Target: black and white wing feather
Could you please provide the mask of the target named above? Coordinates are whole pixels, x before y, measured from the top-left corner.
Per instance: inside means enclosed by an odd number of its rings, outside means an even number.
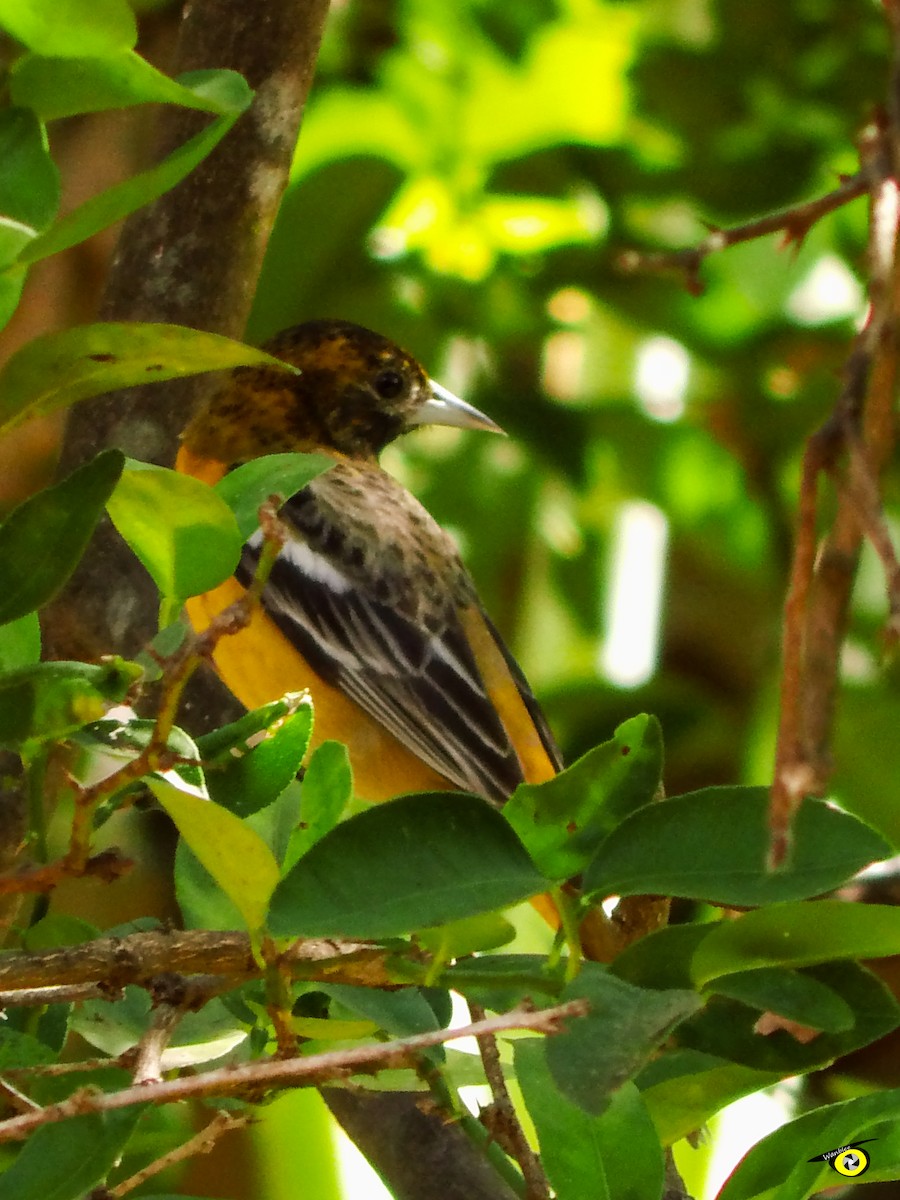
[[[347,695],[410,750],[461,789],[504,801],[522,780],[521,765],[486,688],[458,616],[453,594],[429,604],[426,621],[396,599],[416,584],[396,576],[403,571],[403,555],[388,555],[387,575],[374,567],[346,535],[345,522],[331,521],[310,487],[289,500],[280,514],[293,533],[277,559],[261,598],[264,610],[320,677]],[[524,678],[493,626],[487,621],[554,765],[560,766],[559,755],[545,721]],[[261,540],[259,532],[245,546],[236,577],[246,585],[255,571]]]

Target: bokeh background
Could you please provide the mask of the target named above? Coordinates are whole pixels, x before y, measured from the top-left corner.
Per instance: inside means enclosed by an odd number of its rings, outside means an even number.
[[[444,430],[422,431],[388,452],[385,462],[457,536],[484,600],[529,675],[570,760],[637,711],[655,712],[664,728],[669,793],[718,783],[769,782],[777,707],[780,626],[802,443],[831,408],[854,329],[864,311],[865,200],[858,200],[816,224],[800,249],[766,237],[707,260],[703,296],[692,296],[677,277],[628,276],[616,267],[623,249],[688,247],[708,232],[828,191],[857,166],[855,139],[884,97],[890,51],[880,4],[869,0],[455,0],[335,0],[288,191],[266,261],[247,335],[253,341],[309,316],[342,316],[383,331],[410,348],[437,379],[491,414],[510,434],[504,440]],[[900,705],[896,672],[883,658],[884,593],[877,566],[865,557],[854,601],[835,749],[834,794],[843,804],[892,829]],[[280,1100],[219,1178],[197,1172],[196,1194],[269,1199],[337,1196],[323,1116],[311,1097]],[[147,162],[154,114],[139,110],[58,121],[51,130],[69,207]],[[38,332],[93,319],[114,239],[111,231],[34,270],[21,309],[0,340],[2,358]],[[47,422],[0,448],[0,502],[6,507],[51,471],[58,427]],[[165,70],[177,28],[178,4],[141,3],[142,52]],[[274,1151],[296,1140],[295,1174]],[[895,471],[887,479],[888,502],[897,506]]]

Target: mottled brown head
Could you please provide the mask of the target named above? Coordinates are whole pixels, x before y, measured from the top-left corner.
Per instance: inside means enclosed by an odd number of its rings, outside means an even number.
[[[238,368],[188,426],[183,438],[186,448],[193,454],[231,465],[265,454],[292,451],[324,451],[355,460],[371,460],[398,436],[418,424],[444,424],[496,430],[497,426],[480,412],[433,383],[413,357],[379,334],[347,322],[321,319],[286,329],[264,345],[266,351],[301,369],[298,376],[262,368]]]

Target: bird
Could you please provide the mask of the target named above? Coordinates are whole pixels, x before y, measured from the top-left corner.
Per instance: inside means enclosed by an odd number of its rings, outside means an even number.
[[[282,504],[278,514],[287,536],[245,628],[218,640],[213,664],[228,688],[249,709],[288,693],[308,688],[315,709],[312,748],[330,739],[347,745],[357,797],[371,803],[418,791],[466,791],[501,806],[521,782],[541,783],[562,769],[562,758],[546,719],[524,675],[485,610],[453,539],[410,492],[380,466],[379,455],[394,440],[428,424],[501,433],[490,418],[431,379],[412,355],[378,333],[341,319],[321,319],[298,324],[274,336],[262,349],[299,369],[296,375],[265,366],[239,367],[223,379],[184,430],[175,468],[211,484],[235,466],[265,454],[294,451],[326,454],[334,465]],[[218,587],[187,602],[188,617],[197,632],[245,592],[255,574],[263,541],[259,530],[245,543],[235,574]]]

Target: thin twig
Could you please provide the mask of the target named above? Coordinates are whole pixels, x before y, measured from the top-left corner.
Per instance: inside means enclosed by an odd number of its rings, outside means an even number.
[[[178,1024],[184,1015],[184,1010],[169,1004],[160,1004],[154,1009],[150,1023],[137,1045],[133,1073],[133,1083],[137,1085],[158,1082],[163,1078],[162,1057]]]
[[[487,1081],[490,1086],[493,1100],[489,1114],[488,1129],[519,1164],[526,1185],[525,1200],[550,1200],[550,1186],[538,1156],[529,1143],[516,1112],[505,1081],[496,1038],[493,1033],[484,1033],[476,1037]],[[486,1020],[486,1012],[482,1006],[469,1002],[470,1013],[476,1024]]]
[[[0,1142],[25,1139],[36,1128],[86,1114],[117,1110],[143,1103],[160,1104],[190,1099],[217,1097],[238,1094],[259,1095],[260,1091],[282,1087],[313,1086],[348,1077],[353,1074],[409,1065],[420,1050],[461,1038],[514,1029],[524,1029],[547,1034],[558,1033],[566,1020],[584,1015],[588,1009],[584,1001],[573,1001],[546,1009],[534,1010],[525,1007],[459,1028],[437,1030],[406,1038],[330,1052],[303,1058],[257,1060],[196,1075],[125,1088],[117,1092],[100,1094],[91,1090],[79,1091],[60,1103],[48,1106],[35,1113],[27,1113],[0,1123]]]
[[[225,1111],[221,1111],[216,1113],[207,1126],[186,1142],[157,1159],[127,1179],[107,1190],[107,1195],[118,1200],[162,1171],[197,1155],[210,1153],[219,1139],[226,1133],[245,1127],[251,1122],[250,1114],[237,1114]]]
[[[58,1077],[78,1073],[88,1073],[115,1068],[129,1069],[134,1061],[134,1048],[132,1047],[116,1057],[100,1057],[70,1062],[61,1062],[42,1064],[34,1064],[27,1066],[7,1069],[5,1075],[14,1079],[29,1078],[36,1076],[45,1077]]]
[[[629,249],[618,256],[617,265],[621,271],[630,274],[644,273],[657,274],[674,272],[683,276],[687,289],[694,295],[702,294],[704,287],[699,273],[704,260],[712,254],[723,251],[735,245],[782,231],[785,244],[801,243],[812,226],[824,216],[868,192],[875,182],[871,168],[864,166],[856,174],[842,179],[838,187],[825,195],[727,229],[714,228],[697,246],[675,251],[641,251]]]

